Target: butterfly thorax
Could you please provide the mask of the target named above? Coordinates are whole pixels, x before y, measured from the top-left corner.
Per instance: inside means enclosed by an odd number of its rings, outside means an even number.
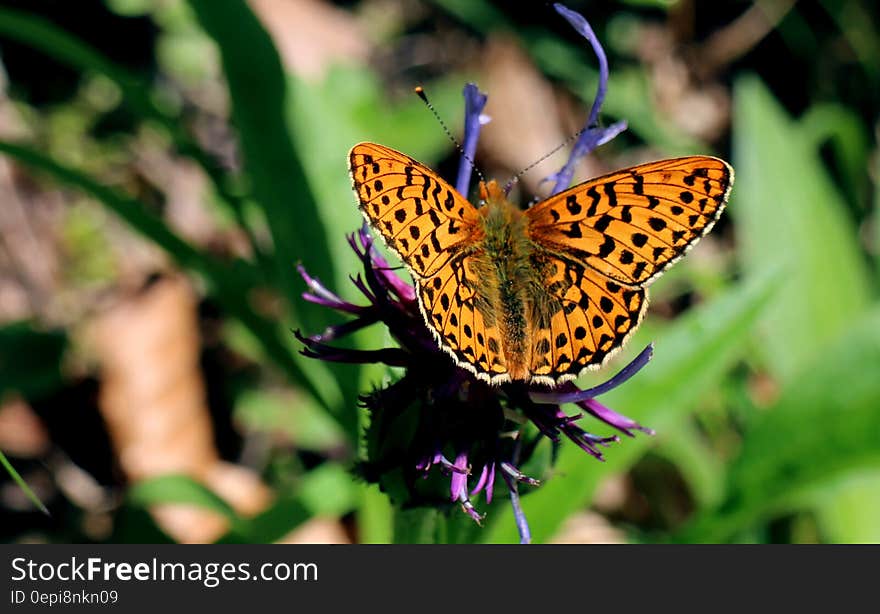
[[[528,237],[527,228],[528,221],[522,210],[508,200],[495,181],[480,185],[484,205],[480,208],[483,225],[484,238],[474,256],[480,287],[477,294],[490,308],[487,312],[497,314],[502,346],[506,365],[512,379],[525,379],[529,376],[530,314],[534,301],[530,289],[536,288],[535,271],[532,265],[535,246]]]

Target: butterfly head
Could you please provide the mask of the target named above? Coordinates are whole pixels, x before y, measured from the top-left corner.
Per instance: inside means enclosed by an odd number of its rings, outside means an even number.
[[[506,200],[506,193],[494,179],[487,182],[480,182],[479,188],[481,201],[488,204],[499,203]]]

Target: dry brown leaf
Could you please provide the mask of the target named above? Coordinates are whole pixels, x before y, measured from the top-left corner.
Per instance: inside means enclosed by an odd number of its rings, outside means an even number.
[[[320,78],[334,61],[365,61],[369,51],[367,39],[356,20],[347,12],[317,0],[249,0],[249,4],[270,34],[288,70],[306,78]]]
[[[17,396],[13,396],[3,401],[0,405],[0,450],[7,454],[22,458],[37,458],[42,456],[49,450],[50,444],[49,435],[42,421],[33,411],[26,401]]]
[[[316,517],[307,521],[282,538],[278,543],[291,544],[349,544],[351,541],[343,526],[337,519]]]
[[[96,318],[91,327],[91,338],[101,366],[102,383],[99,405],[122,470],[131,482],[166,474],[187,474],[205,483],[244,515],[254,514],[265,508],[271,498],[270,490],[250,471],[221,462],[216,449],[199,362],[200,347],[195,295],[187,280],[181,276],[164,277],[135,294],[120,299]],[[212,542],[228,528],[222,517],[208,511],[180,505],[164,505],[153,510],[159,525],[179,542]]]
[[[626,537],[624,533],[610,524],[605,517],[593,512],[583,512],[574,515],[566,521],[558,534],[552,539],[550,543],[565,544],[618,544],[627,543]]]
[[[547,82],[515,40],[509,37],[491,37],[486,47],[484,63],[486,74],[485,90],[490,93],[485,112],[493,120],[481,131],[480,146],[486,157],[494,163],[516,172],[531,164],[560,144],[567,136],[562,127],[557,110],[556,98],[551,85]],[[557,171],[564,161],[564,154],[560,153],[544,161],[521,178],[531,193],[539,192],[538,184],[541,179]]]

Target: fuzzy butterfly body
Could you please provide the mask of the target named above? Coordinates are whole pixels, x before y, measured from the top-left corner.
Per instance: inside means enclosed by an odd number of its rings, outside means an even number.
[[[377,144],[361,142],[350,151],[350,172],[363,216],[412,272],[422,313],[439,344],[462,367],[491,383],[525,380],[552,385],[571,380],[588,369],[598,368],[626,342],[641,320],[647,307],[647,286],[712,228],[725,206],[733,180],[733,169],[723,160],[706,156],[691,156],[645,164],[590,180],[524,210],[513,205],[494,181],[480,186],[481,205],[477,208],[429,168],[399,152]]]

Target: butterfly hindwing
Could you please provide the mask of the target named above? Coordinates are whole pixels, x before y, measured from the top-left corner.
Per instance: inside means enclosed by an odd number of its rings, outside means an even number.
[[[369,223],[418,277],[424,278],[432,275],[442,268],[460,248],[473,242],[478,229],[476,209],[452,187],[431,170],[408,156],[386,147],[371,143],[360,143],[352,148],[349,157],[353,187],[360,201],[360,209]]]
[[[562,256],[547,253],[539,256],[536,263],[545,275],[547,300],[535,301],[544,308],[533,316],[539,326],[532,340],[531,372],[536,379],[549,383],[574,378],[584,370],[600,366],[622,346],[641,321],[647,307],[645,289],[619,283],[606,277],[590,267]]]
[[[419,302],[426,322],[435,335],[442,348],[456,359],[457,363],[482,379],[503,378],[507,371],[502,350],[501,334],[495,317],[480,300],[475,286],[479,281],[474,269],[472,256],[460,254],[447,260],[445,264],[431,276],[417,282]]]
[[[530,237],[538,244],[583,262],[618,282],[640,286],[648,284],[710,230],[725,206],[733,180],[733,170],[725,161],[707,156],[693,156],[645,164],[588,181],[543,201],[527,211]]]

